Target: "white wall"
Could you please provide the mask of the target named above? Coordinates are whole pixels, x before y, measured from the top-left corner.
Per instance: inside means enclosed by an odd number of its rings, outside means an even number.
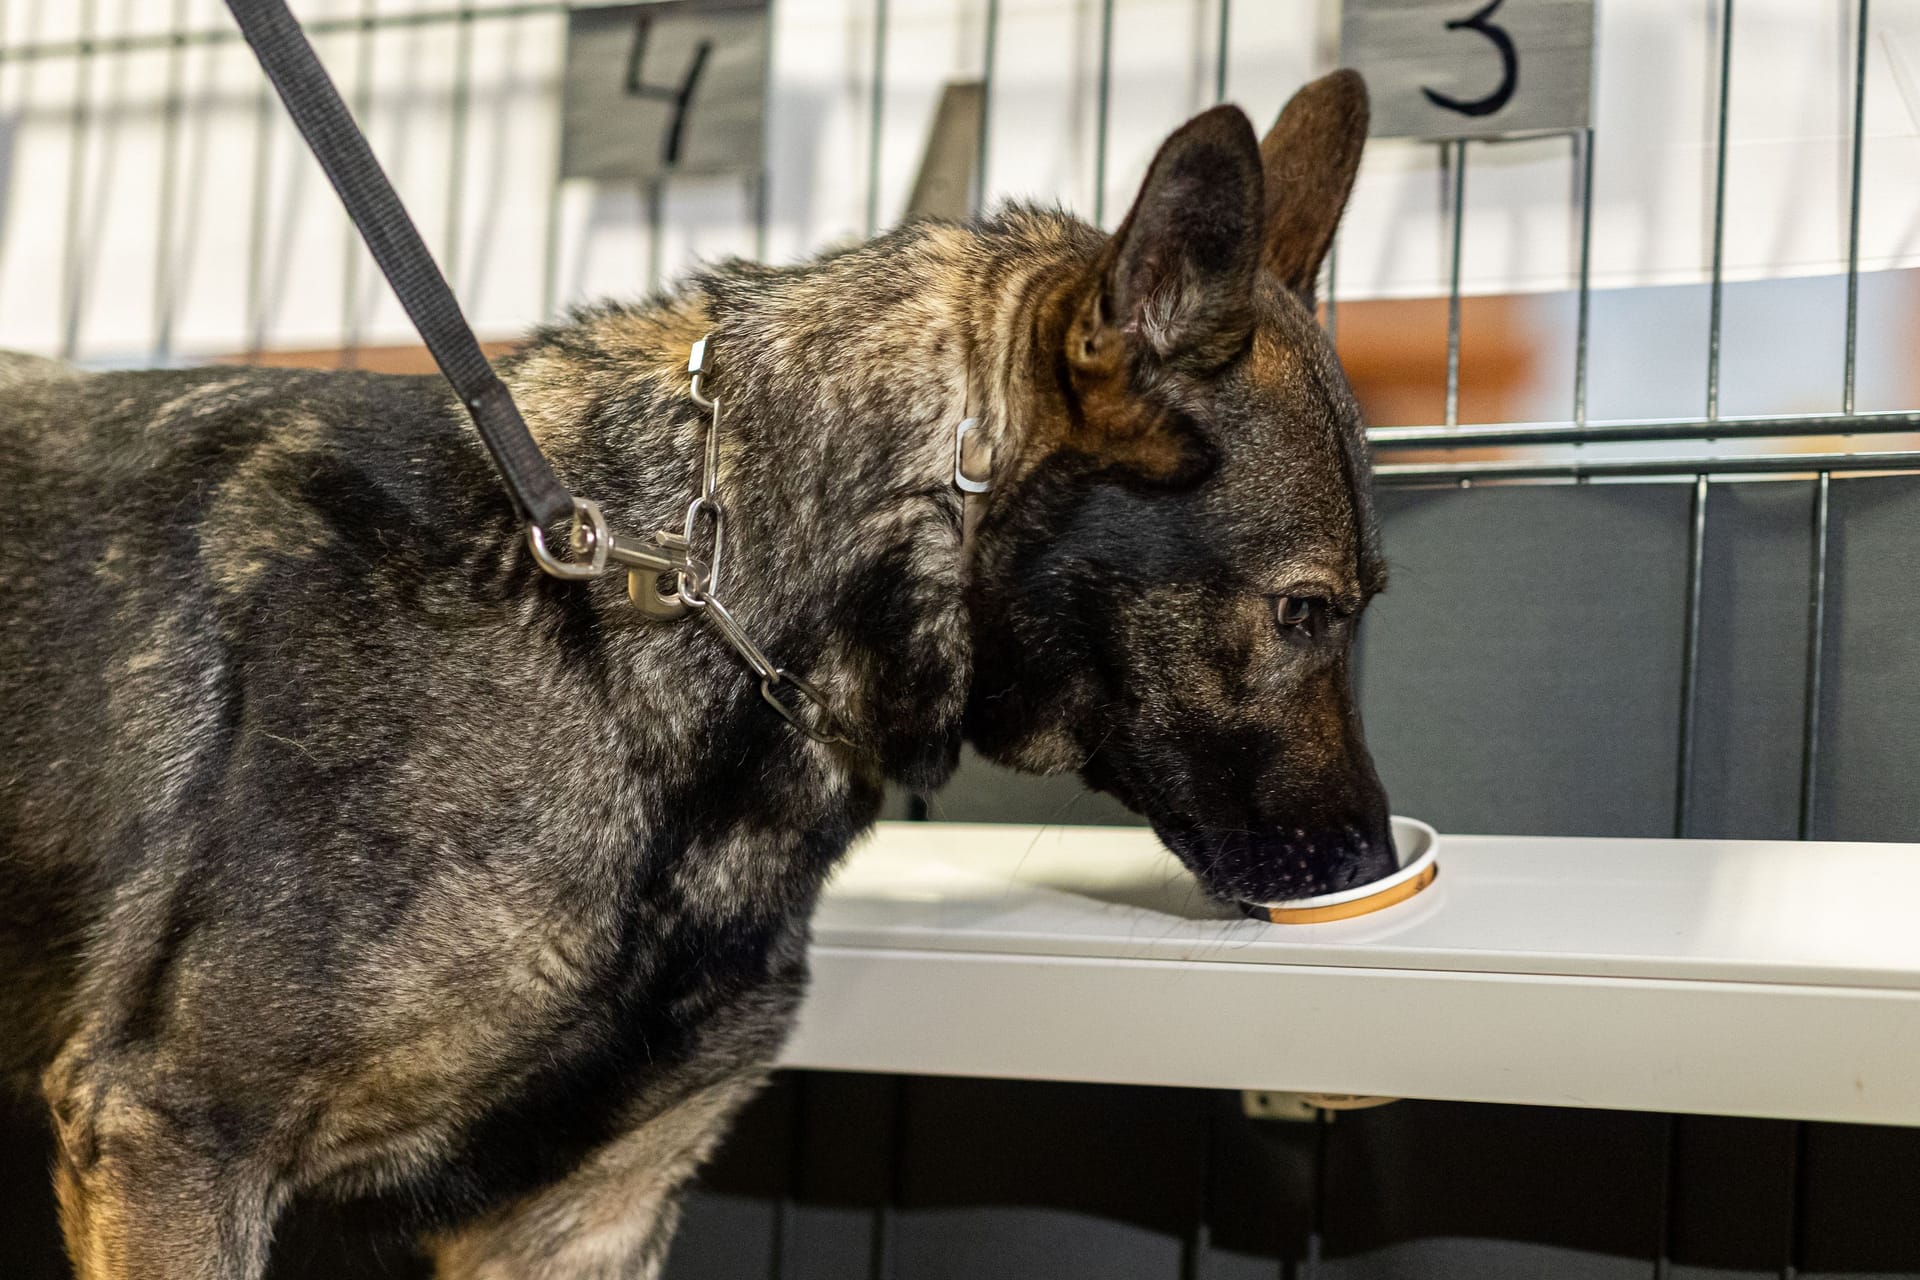
[[[241,350],[409,341],[411,335],[242,46],[232,41],[93,59],[49,57],[0,63],[0,344],[119,364]],[[572,183],[552,197],[564,17],[556,12],[472,22],[470,126],[456,141],[452,97],[459,37],[453,24],[326,37],[321,50],[436,250],[455,244],[450,273],[482,333],[509,337],[568,300],[640,292],[697,258],[757,252],[785,261],[866,231],[876,0],[776,0],[763,247],[749,183],[677,180],[663,189],[657,238],[641,191]],[[1595,280],[1601,286],[1694,282],[1704,277],[1710,250],[1717,0],[1599,0]],[[1844,265],[1854,0],[1741,0],[1736,24],[1726,254],[1729,279],[1830,273]],[[987,181],[991,192],[1057,201],[1093,213],[1100,0],[999,0]],[[1573,147],[1552,139],[1472,148],[1463,275],[1469,292],[1566,289],[1575,263],[1578,200]],[[1159,137],[1214,96],[1220,0],[1116,0],[1104,221],[1116,224]],[[1408,296],[1446,290],[1445,184],[1432,146],[1389,142],[1372,148],[1340,256],[1341,296]],[[1871,270],[1920,259],[1920,6],[1875,5],[1869,84],[1863,261]],[[882,222],[902,209],[942,80],[982,73],[988,0],[890,0],[878,165]],[[1337,8],[1321,0],[1233,2],[1226,90],[1264,125],[1295,86],[1336,59]],[[0,46],[227,24],[219,0],[0,0]],[[304,0],[303,18],[447,7],[453,0]],[[462,147],[462,199],[448,203],[455,145]]]

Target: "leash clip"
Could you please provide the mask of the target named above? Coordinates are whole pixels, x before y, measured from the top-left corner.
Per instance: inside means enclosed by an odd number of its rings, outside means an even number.
[[[573,497],[573,513],[568,542],[571,559],[563,560],[553,555],[547,546],[543,530],[537,522],[530,521],[527,526],[528,544],[540,568],[551,576],[565,580],[588,580],[598,578],[606,573],[614,539],[599,505],[594,500]]]
[[[611,531],[600,507],[593,499],[573,498],[574,514],[568,537],[569,559],[556,557],[548,546],[544,532],[536,522],[527,526],[527,541],[539,567],[553,577],[571,581],[592,580],[623,569],[628,575],[628,598],[644,615],[657,620],[674,620],[686,615],[690,601],[660,590],[661,575],[674,575],[677,580],[710,581],[710,573],[692,558],[686,538],[666,531],[656,532],[652,544],[632,542]]]

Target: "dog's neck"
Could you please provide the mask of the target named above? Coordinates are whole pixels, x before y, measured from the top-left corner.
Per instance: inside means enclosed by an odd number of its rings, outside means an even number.
[[[971,668],[961,494],[954,484],[954,433],[962,416],[975,416],[997,459],[1014,456],[1021,431],[1021,379],[1032,375],[1036,308],[1051,282],[1085,267],[1103,237],[1066,215],[1017,211],[981,226],[918,224],[796,268],[729,266],[695,277],[682,290],[645,306],[600,309],[541,335],[507,372],[530,423],[573,492],[600,499],[614,528],[637,537],[678,524],[694,494],[707,419],[688,398],[687,348],[710,332],[708,392],[721,402],[720,494],[729,511],[723,597],[774,661],[804,673],[843,706],[881,773],[915,787],[937,787],[952,766]],[[629,625],[617,594],[595,588],[619,635],[639,628],[632,644],[720,647],[697,623]]]

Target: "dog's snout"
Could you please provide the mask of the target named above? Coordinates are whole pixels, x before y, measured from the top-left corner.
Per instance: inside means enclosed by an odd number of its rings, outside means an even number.
[[[1282,901],[1325,894],[1362,886],[1391,874],[1396,869],[1396,857],[1387,823],[1363,819],[1313,827],[1298,827],[1254,839],[1247,873],[1259,901]]]
[[[1370,813],[1337,820],[1313,822],[1261,831],[1207,831],[1155,823],[1164,841],[1192,868],[1215,896],[1250,904],[1286,902],[1358,887],[1391,875],[1399,865],[1383,805],[1378,817]]]

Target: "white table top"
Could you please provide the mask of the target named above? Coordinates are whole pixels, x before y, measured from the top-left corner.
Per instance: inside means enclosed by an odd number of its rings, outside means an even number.
[[[812,992],[782,1061],[794,1067],[1365,1094],[1920,1125],[1920,845],[1441,836],[1438,881],[1410,901],[1362,918],[1316,925],[1269,925],[1213,904],[1149,833],[1141,829],[884,823],[833,880],[816,917]]]
[[[1368,916],[1325,924],[1273,926],[1207,900],[1192,876],[1145,829],[883,822],[834,879],[816,919],[816,942],[830,945],[1262,964],[1298,964],[1920,988],[1920,845],[1441,836],[1438,880],[1415,898]]]

